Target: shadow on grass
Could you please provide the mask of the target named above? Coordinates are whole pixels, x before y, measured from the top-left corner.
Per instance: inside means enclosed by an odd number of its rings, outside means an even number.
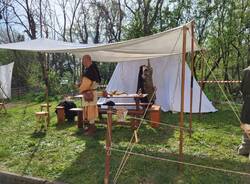
[[[37,144],[34,147],[30,155],[28,160],[23,169],[22,174],[29,174],[27,173],[26,172],[28,168],[29,168],[32,161],[35,156],[35,155],[38,151],[42,141],[45,137],[46,136],[46,132],[38,131],[40,132],[33,132],[31,135],[32,138],[36,138],[39,139]]]
[[[39,132],[36,131],[32,133],[31,137],[33,138],[37,138],[41,139],[45,137],[46,136],[46,132],[44,131],[37,131]]]
[[[62,124],[54,124],[53,126],[57,127],[56,128],[56,130],[64,130],[78,125],[77,124],[76,122],[66,122]]]
[[[118,180],[118,183],[125,184],[151,184],[174,183],[203,183],[207,184],[216,183],[249,183],[250,177],[229,173],[190,166],[183,166],[184,169],[182,173],[179,172],[178,164],[169,162],[131,155],[128,160]],[[80,153],[76,160],[72,162],[70,166],[64,170],[56,180],[63,181],[72,184],[94,184],[103,183],[105,168],[105,149],[104,151],[106,127],[102,126],[98,126],[97,135],[93,138],[84,137],[81,133],[75,134],[76,137],[86,142],[84,151]],[[153,129],[148,125],[142,125],[139,134],[140,142],[135,146],[134,151],[135,152],[173,160],[178,160],[178,155],[174,154],[168,149],[162,149],[169,139],[173,137],[174,130],[166,127],[161,127],[157,129]],[[247,173],[250,169],[250,164],[233,158],[218,159],[207,156],[196,156],[188,154],[184,154],[184,161],[186,162],[243,172]],[[231,131],[232,128],[236,127],[235,118],[225,119],[225,115],[232,117],[227,111],[226,112],[204,115],[199,119],[198,115],[194,115],[194,123],[203,123],[204,127],[219,128],[229,122],[231,126],[227,130]],[[112,143],[119,149],[125,150],[128,143],[132,135],[132,131],[129,127],[113,126],[112,133]],[[111,160],[110,181],[112,182],[116,173],[124,153],[112,151]],[[175,125],[178,125],[178,114],[167,117],[169,115],[167,112],[165,117],[164,115],[161,121]],[[215,121],[211,121],[211,119],[218,119]],[[185,118],[189,118],[187,114]]]
[[[141,183],[141,184],[184,183],[205,183],[209,184],[214,183],[249,183],[250,177],[221,172],[222,171],[216,171],[190,166],[184,166],[183,173],[179,172],[179,168],[178,164],[174,163],[131,155],[128,160],[118,180],[118,183],[125,184],[129,183],[134,184]],[[94,184],[103,183],[105,167],[104,165],[105,161],[105,151],[103,145],[96,139],[86,138],[86,145],[85,149],[78,157],[57,179],[57,180],[66,182],[72,184]],[[186,162],[210,166],[232,170],[245,172],[249,171],[250,167],[249,163],[243,163],[225,159],[220,160],[212,159],[208,157],[204,158],[195,157],[191,155],[184,155],[185,163]],[[115,175],[123,154],[112,150],[111,161],[110,181],[113,181]],[[154,156],[161,157],[173,160],[178,160],[178,156],[166,153],[153,152],[142,150],[139,148],[135,148],[134,152],[142,153]],[[120,149],[124,149],[124,147]]]
[[[93,184],[96,183],[103,183],[102,180],[102,173],[104,170],[104,152],[103,147],[98,140],[99,139],[85,137],[75,134],[81,139],[85,139],[85,147],[84,151],[80,153],[76,160],[65,170],[63,172],[56,180],[65,182],[70,183],[78,184],[89,183]]]
[[[153,184],[160,183],[158,184],[165,183],[205,183],[209,184],[214,183],[249,183],[250,176],[245,176],[206,169],[196,167],[192,166],[188,166],[184,165],[183,173],[179,171],[179,166],[178,164],[165,161],[161,160],[156,160],[148,158],[137,156],[132,155],[127,163],[125,168],[119,178],[118,183],[155,183]],[[203,158],[197,157],[190,155],[184,155],[184,161],[189,163],[193,163],[202,165],[228,169],[231,170],[246,172],[249,171],[250,167],[248,163],[243,163],[225,159],[218,160],[207,157]],[[165,153],[153,152],[148,151],[145,153],[144,150],[136,149],[135,152],[137,152],[173,160],[178,160],[178,156],[171,155]],[[123,153],[113,153],[113,157],[117,156],[118,157],[123,155]]]
[[[56,180],[74,184],[88,184],[103,183],[104,174],[105,168],[105,152],[104,148],[105,144],[106,126],[102,125],[97,125],[97,134],[93,137],[87,137],[83,135],[83,130],[79,130],[72,135],[85,142],[85,147],[83,152],[79,153],[77,159],[71,163],[70,167],[66,168],[60,175]],[[173,130],[164,130],[160,128],[156,130],[147,125],[142,125],[142,126],[139,132],[140,140],[140,144],[146,145],[151,143],[152,144],[157,141],[161,143],[165,142],[173,134]],[[124,127],[119,125],[115,125],[112,129],[112,143],[115,145],[120,145],[122,146],[127,145],[130,140],[133,133],[131,127]],[[118,156],[114,153],[111,157],[111,178],[114,176],[115,172],[118,167],[121,160],[121,155]]]

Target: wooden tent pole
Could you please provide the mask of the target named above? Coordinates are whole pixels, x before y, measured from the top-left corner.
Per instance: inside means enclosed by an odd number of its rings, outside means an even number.
[[[179,141],[179,161],[183,162],[183,149],[184,131],[183,132],[184,124],[184,106],[185,84],[185,73],[186,55],[186,37],[187,29],[188,29],[185,25],[183,28],[183,35],[182,52],[182,65],[181,82],[181,103],[180,105],[181,109],[179,117],[179,126],[180,130]],[[182,165],[180,165],[179,169],[182,170]]]
[[[47,106],[48,118],[48,126],[50,123],[50,115],[49,100],[49,84],[48,71],[49,69],[48,64],[49,66],[48,59],[48,53],[45,53],[45,68],[44,66],[45,72],[45,82],[46,90],[45,88],[46,102]]]
[[[106,150],[105,165],[105,169],[104,184],[109,184],[110,168],[111,151],[110,148],[111,150],[112,134],[112,108],[113,107],[109,106],[107,112],[107,124],[106,141]]]
[[[202,99],[202,93],[204,86],[204,62],[205,62],[203,58],[202,57],[201,63],[202,61],[201,67],[202,71],[201,72],[201,77],[200,90],[199,105],[199,117],[201,115],[201,111]],[[201,50],[201,51],[203,55],[203,50]]]
[[[192,118],[193,102],[193,87],[194,71],[194,23],[196,22],[192,21],[191,24],[191,76],[190,93],[190,106],[189,127],[189,134],[190,138],[192,134]]]

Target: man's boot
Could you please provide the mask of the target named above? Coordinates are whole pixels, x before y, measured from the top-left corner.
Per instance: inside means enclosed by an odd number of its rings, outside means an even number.
[[[246,148],[242,145],[240,145],[237,150],[238,154],[244,156],[248,157],[249,155],[249,149]]]
[[[83,125],[84,132],[87,132],[90,126],[90,124],[88,120],[84,120]]]
[[[237,151],[239,155],[248,156],[249,156],[250,150],[250,141],[247,134],[245,132],[242,137],[242,142],[240,146],[238,147]]]
[[[84,135],[89,136],[93,136],[94,135],[96,131],[96,127],[95,124],[90,124],[88,129],[84,134]]]

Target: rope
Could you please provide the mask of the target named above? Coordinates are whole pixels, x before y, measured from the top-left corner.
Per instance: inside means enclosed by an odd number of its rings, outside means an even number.
[[[238,115],[235,111],[237,111],[239,114],[238,110],[235,106],[234,108],[233,106],[229,100],[227,96],[220,85],[220,83],[224,83],[222,82],[216,82],[221,90],[223,94],[227,100],[229,104],[236,116],[239,121],[241,122],[240,119]],[[205,60],[206,57],[205,57],[203,52],[201,52],[202,58],[211,72],[212,76],[214,77],[215,81],[219,81],[216,77],[211,69],[211,68]],[[197,45],[198,49],[202,50],[202,49],[199,45],[196,39],[194,39],[195,44]],[[188,33],[191,34],[189,29],[188,28]],[[237,110],[235,110],[236,108]]]
[[[237,108],[233,106],[231,102],[228,98],[226,94],[220,84],[221,83],[217,83],[223,94],[226,99],[227,100],[229,105],[233,111],[240,124],[241,124],[241,121],[238,114],[235,109],[237,109]],[[217,79],[213,71],[212,71],[210,66],[209,66],[207,62],[205,62],[208,67],[211,72],[211,73],[215,80],[217,80]],[[204,54],[201,52],[202,57],[205,58]],[[200,46],[197,44],[197,40],[194,40],[196,43],[198,47]],[[246,134],[249,139],[250,139],[250,136],[247,134]],[[203,60],[205,61],[205,59]]]
[[[241,123],[241,121],[235,109],[235,106],[234,108],[231,102],[228,98],[225,92],[221,86],[220,83],[217,83],[222,92],[224,96],[228,102],[229,105],[232,109],[239,122]],[[215,75],[211,69],[212,68],[208,65],[207,61],[206,64],[211,72],[211,73],[215,80],[217,79]]]
[[[190,129],[188,128],[183,128],[185,127],[182,128],[178,126],[166,123],[162,122],[158,122],[145,119],[134,117],[129,117],[132,119],[142,120],[150,123],[153,123],[165,126],[175,129],[182,129],[186,131],[190,131]]]
[[[128,145],[125,153],[122,159],[117,171],[113,181],[115,182],[113,183],[116,183],[118,179],[119,175],[120,175],[122,170],[125,165],[127,160],[128,160],[129,154],[126,159],[126,155],[130,145],[131,145],[133,139],[135,135],[135,133],[133,133],[133,134]],[[172,50],[171,49],[171,53],[173,52],[180,38],[182,32],[181,30],[178,36],[178,38],[177,38]],[[143,119],[144,119],[146,114],[149,107],[149,105],[148,105],[143,116]],[[143,120],[142,120],[139,125],[137,129],[137,130],[134,131],[138,132],[141,125],[144,120]],[[134,146],[134,143],[130,149],[130,153],[131,152]],[[155,89],[153,94],[152,97],[154,96],[156,91],[156,89]],[[151,97],[150,101],[151,103],[152,99]]]
[[[182,128],[178,126],[172,125],[166,123],[151,121],[152,120],[147,120],[145,119],[144,121],[152,123],[158,123],[160,125],[166,126],[170,128],[172,128],[178,130],[182,129],[183,130],[187,132],[190,132],[190,129],[188,128],[183,128],[185,127]],[[211,149],[213,149],[211,150],[218,153],[219,151],[217,149],[213,148],[212,147],[211,145],[201,142],[197,139],[193,137],[191,138],[193,139],[199,143],[199,144],[207,147]],[[203,132],[203,130],[201,129],[193,129],[192,127],[191,131]],[[225,132],[223,134],[225,135],[227,133],[229,135],[237,136],[234,134],[231,133],[233,132]],[[132,119],[136,119],[140,120],[142,118],[134,118]],[[224,154],[224,152],[220,152],[220,154]],[[226,148],[230,148],[232,147],[228,147]],[[149,123],[144,123],[147,124]]]
[[[231,107],[235,115],[241,124],[241,121],[235,109],[229,100],[226,94],[220,84],[220,83],[217,82],[218,85],[227,101],[228,101],[229,106]],[[214,73],[209,65],[205,60],[206,57],[204,55],[202,51],[201,53],[202,57],[204,60],[212,75],[216,81],[218,81]],[[197,42],[197,41],[195,38],[194,40],[197,46],[201,51],[202,49]],[[189,29],[188,32],[190,33]]]
[[[239,109],[238,109],[236,104],[235,103],[231,105],[235,106],[234,107],[238,115],[239,113],[240,115]],[[228,94],[230,94],[229,88],[226,86],[226,90]],[[233,101],[233,97],[230,95],[229,95],[230,101]]]
[[[116,184],[119,177],[126,163],[126,162],[131,154],[135,155],[142,156],[154,159],[176,163],[181,164],[209,169],[220,171],[237,174],[246,175],[250,176],[250,173],[247,173],[229,170],[218,168],[207,166],[195,164],[190,163],[186,162],[179,161],[162,158],[148,155],[137,153],[132,152],[132,148],[133,149],[135,144],[134,143],[132,144],[132,142],[133,139],[135,135],[135,132],[134,132],[128,145],[126,151],[116,149],[112,148],[111,149],[112,150],[119,151],[125,153],[122,159],[115,176],[113,181]],[[237,118],[240,122],[241,122],[239,117],[224,91],[220,84],[220,83],[217,82],[217,83],[223,94],[229,103],[229,104]],[[148,105],[146,109],[142,119],[138,127],[135,131],[138,132],[139,129],[144,120],[146,112],[147,112],[149,105]],[[216,76],[215,76],[207,62],[206,63],[207,65],[212,74],[216,81]],[[196,43],[198,47],[198,45],[196,40],[194,40]],[[177,42],[180,39],[177,39],[176,44]],[[202,53],[203,58],[205,58],[203,54]],[[127,151],[129,150],[129,146],[131,151]],[[133,145],[131,147],[130,146],[131,144]],[[110,149],[110,148],[106,148],[106,149]],[[152,100],[151,98],[150,103]]]
[[[238,114],[240,113],[238,109],[236,104],[233,105],[236,110]],[[230,93],[229,88],[228,86],[225,86],[227,93],[230,94]],[[230,100],[233,101],[233,97],[230,95],[229,96]],[[228,72],[227,75],[231,78],[233,78]],[[223,71],[224,74],[227,74],[225,73],[227,72]],[[241,82],[242,81],[238,82],[241,83]],[[229,84],[231,84],[230,82]]]
[[[122,159],[115,176],[113,182],[114,180],[114,184],[116,184],[117,180],[121,173],[129,157],[129,153],[128,155],[127,153],[132,151],[135,144],[134,142],[133,144],[132,143],[133,139],[135,136],[135,132],[133,132],[133,134],[128,145],[125,153]],[[143,117],[138,126],[136,130],[135,129],[136,133],[138,132],[140,127],[141,127],[142,122],[143,122],[150,105],[154,97],[156,90],[155,88],[153,94],[154,95],[152,95],[148,105],[147,106],[143,115]],[[131,146],[130,151],[128,151],[129,148],[131,144],[133,145]]]
[[[133,152],[129,152],[130,155],[140,156],[143,157],[157,160],[170,162],[173,163],[182,164],[184,165],[197,167],[207,169],[218,171],[224,172],[227,173],[235,174],[239,175],[250,176],[250,173],[243,172],[231,170],[215,167],[203,165],[190,163],[188,162],[179,161],[165,158],[158,157],[150,155],[139,153]],[[124,152],[126,151],[114,148],[110,148],[111,150],[119,152]]]
[[[190,132],[190,129],[188,128],[183,127],[183,128],[178,126],[163,122],[158,122],[145,119],[142,119],[147,122],[161,125],[166,126],[170,128],[176,129],[179,130],[181,129],[185,131]],[[204,130],[202,129],[192,128],[191,131],[203,132],[202,131]],[[142,120],[141,118],[131,117],[129,118],[134,119]],[[225,132],[224,130],[224,133],[229,133],[227,134],[232,135],[232,132]],[[149,123],[144,123],[147,124]]]
[[[209,83],[211,84],[215,83],[230,84],[241,83],[241,81],[239,80],[226,80],[228,81],[220,80],[216,80],[214,81],[208,81],[205,83]],[[232,104],[234,108],[237,112],[239,115],[239,111],[235,103],[234,105]],[[225,86],[227,93],[230,94],[229,88],[226,86]],[[233,97],[230,95],[229,94],[230,101],[233,101]],[[232,78],[233,78],[228,72],[227,74],[228,76]],[[223,71],[224,74],[227,72]],[[208,66],[208,63],[207,64]]]

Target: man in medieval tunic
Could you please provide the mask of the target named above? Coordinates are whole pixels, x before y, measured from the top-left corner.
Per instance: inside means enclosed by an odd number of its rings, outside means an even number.
[[[243,74],[243,76],[241,86],[241,91],[243,95],[243,105],[241,115],[241,128],[243,129],[244,133],[242,138],[242,142],[238,149],[238,154],[243,155],[249,156],[250,150],[250,65],[248,68],[244,69]]]
[[[95,121],[98,116],[97,96],[97,90],[96,92],[97,84],[98,82],[99,84],[101,80],[98,68],[97,68],[96,64],[93,63],[91,58],[89,55],[85,55],[82,59],[82,63],[85,69],[83,75],[80,86],[79,91],[80,93],[84,95],[89,92],[92,93],[92,99],[86,101],[86,98],[83,98],[84,103],[83,108],[83,118],[85,122],[86,127],[85,128],[85,135],[87,135],[91,136],[95,133],[96,129],[95,125]]]

